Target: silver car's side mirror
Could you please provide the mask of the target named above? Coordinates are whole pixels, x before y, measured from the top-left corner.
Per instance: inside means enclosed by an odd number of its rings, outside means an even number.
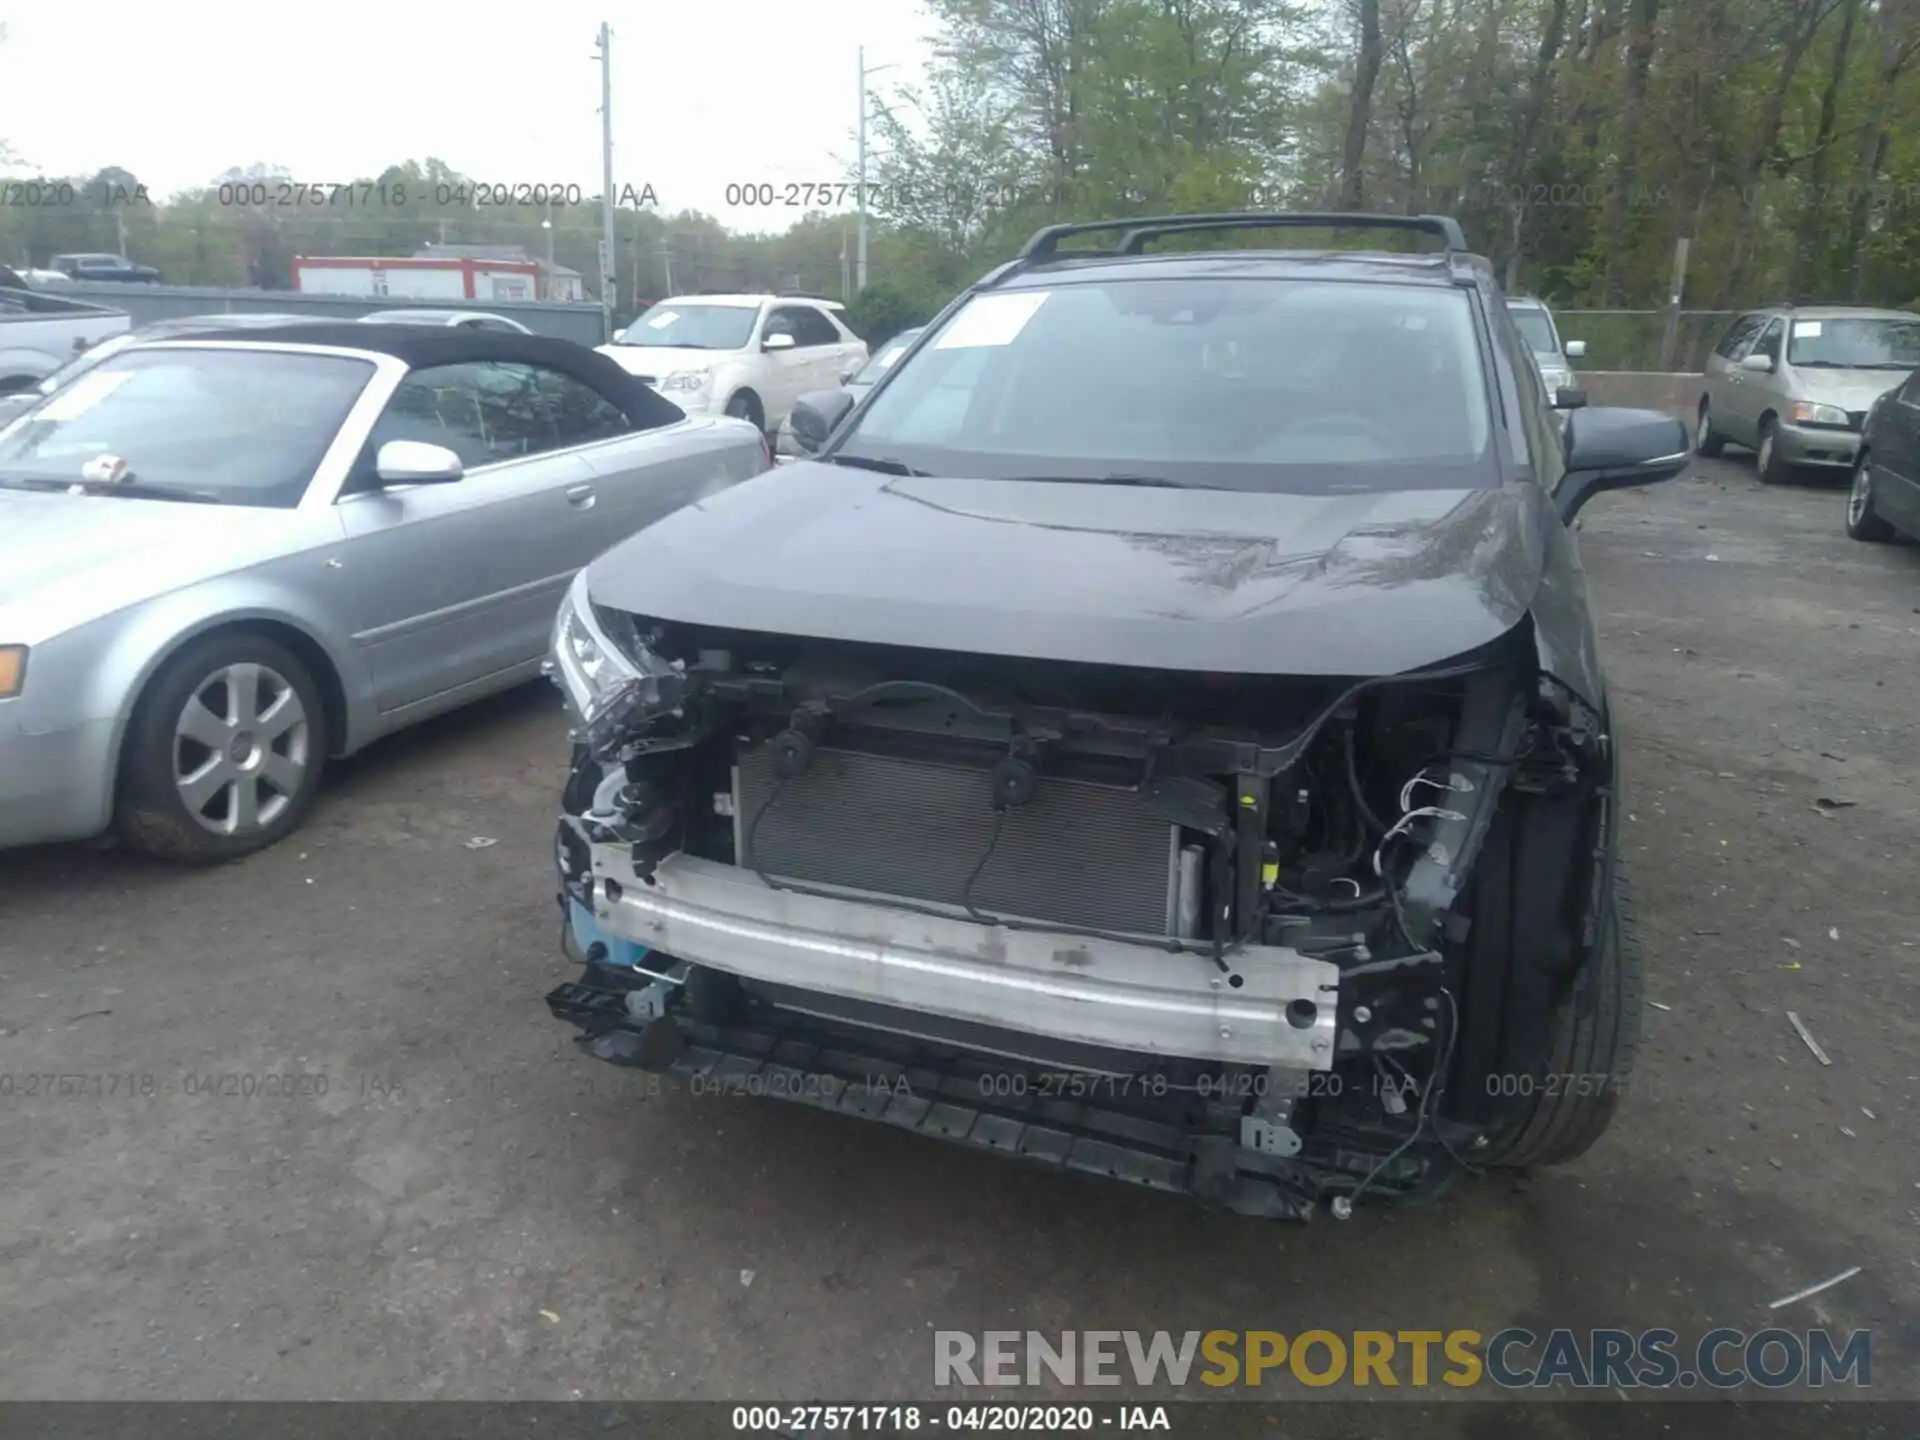
[[[1586,352],[1585,342],[1581,340],[1571,340],[1566,342],[1565,353],[1569,359],[1583,358]]]
[[[383,443],[377,453],[375,469],[379,480],[385,485],[452,483],[461,479],[464,472],[463,463],[455,452],[445,447],[420,441],[396,440]]]
[[[1775,367],[1774,359],[1768,355],[1760,353],[1755,353],[1745,356],[1739,363],[1741,368],[1748,371],[1760,373],[1771,373]]]
[[[764,338],[762,347],[764,351],[778,351],[794,348],[796,343],[794,335],[785,333],[775,333]]]

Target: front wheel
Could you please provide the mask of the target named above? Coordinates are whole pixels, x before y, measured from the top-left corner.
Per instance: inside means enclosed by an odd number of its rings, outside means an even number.
[[[764,412],[758,397],[749,391],[742,391],[730,398],[725,408],[725,413],[730,417],[748,420],[764,433],[765,429],[765,419]]]
[[[1785,482],[1788,477],[1788,468],[1780,457],[1777,436],[1777,424],[1771,416],[1762,421],[1757,454],[1756,467],[1760,484],[1775,485]]]
[[[1709,458],[1719,457],[1724,453],[1725,440],[1712,426],[1708,400],[1703,397],[1698,410],[1695,437],[1695,450],[1699,455]]]
[[[1891,540],[1896,533],[1893,526],[1875,512],[1870,463],[1864,450],[1855,461],[1848,497],[1845,528],[1848,536],[1858,541],[1876,543]]]
[[[1504,1170],[1567,1162],[1585,1153],[1610,1126],[1637,1059],[1642,1030],[1643,962],[1624,862],[1616,856],[1600,902],[1598,943],[1549,1020],[1551,1038],[1548,1063],[1523,1114],[1497,1142],[1490,1161]]]
[[[325,720],[319,687],[300,657],[263,635],[217,635],[187,646],[154,676],[137,706],[124,749],[116,826],[126,843],[165,859],[206,862],[236,858],[277,842],[301,823],[316,794],[326,754]]]

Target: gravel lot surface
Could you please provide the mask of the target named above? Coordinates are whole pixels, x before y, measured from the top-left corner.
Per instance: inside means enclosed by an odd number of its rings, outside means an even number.
[[[1148,1193],[1075,1181],[774,1101],[702,1098],[580,1058],[539,999],[563,975],[548,847],[566,746],[555,694],[544,684],[416,730],[338,767],[309,828],[273,852],[201,873],[73,847],[0,855],[0,1122],[0,1398],[932,1398],[932,1329],[1551,1327],[1873,1327],[1875,1392],[1913,1399],[1920,1271],[1920,1171],[1912,1119],[1920,1088],[1914,757],[1920,750],[1920,547],[1855,545],[1841,534],[1841,492],[1815,484],[1763,490],[1744,455],[1591,505],[1582,532],[1627,757],[1630,823],[1653,1000],[1637,1088],[1607,1138],[1577,1165],[1518,1184],[1465,1180],[1435,1207],[1289,1227],[1208,1215]],[[1776,1315],[1766,1302],[1855,1264],[1858,1277]],[[1792,1433],[1855,1434],[1843,1417],[1794,1406]],[[89,1076],[80,1094],[24,1094],[24,1075]],[[1823,1068],[1788,1025],[1800,1014],[1834,1062]],[[1463,1412],[1464,1434],[1510,1433]]]

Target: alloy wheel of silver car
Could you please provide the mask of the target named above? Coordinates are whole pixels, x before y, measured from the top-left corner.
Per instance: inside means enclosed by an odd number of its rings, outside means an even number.
[[[173,782],[183,804],[199,825],[219,836],[242,836],[268,827],[291,805],[305,783],[309,767],[311,725],[300,695],[288,679],[267,665],[236,661],[210,673],[193,690],[175,721]]]

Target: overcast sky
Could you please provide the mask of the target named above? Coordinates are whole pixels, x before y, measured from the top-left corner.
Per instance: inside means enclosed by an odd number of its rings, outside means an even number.
[[[613,23],[615,187],[652,183],[664,210],[701,209],[738,229],[781,229],[804,212],[726,207],[728,183],[842,180],[855,155],[858,45],[865,49],[875,88],[921,74],[931,27],[917,0],[653,0],[640,4],[547,0],[527,6],[441,5],[353,0],[290,7],[203,0],[189,7],[23,5],[0,0],[0,135],[31,171],[87,175],[109,164],[125,167],[161,195],[210,182],[225,168],[262,163],[286,169],[294,180],[328,184],[375,174],[386,164],[433,155],[479,180],[507,184],[557,182],[600,190],[599,73],[593,44],[602,19]]]

